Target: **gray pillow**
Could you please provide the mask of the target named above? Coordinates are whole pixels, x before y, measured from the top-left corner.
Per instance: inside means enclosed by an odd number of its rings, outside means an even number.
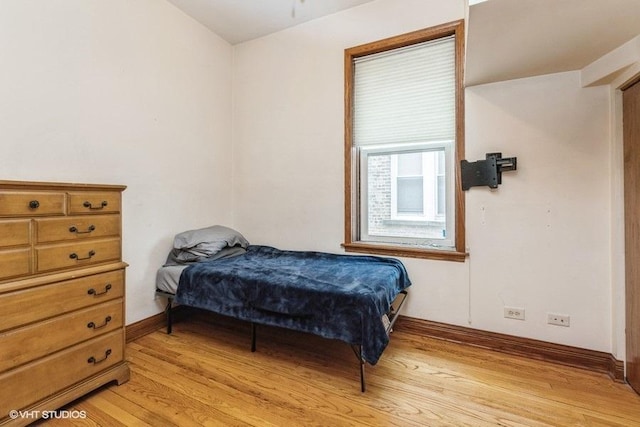
[[[174,248],[169,256],[175,261],[182,262],[191,262],[214,257],[217,254],[226,248],[237,247],[245,249],[249,246],[249,242],[237,231],[227,227],[218,225],[215,225],[210,227],[182,232],[176,235],[174,239]]]
[[[174,248],[179,249],[191,248],[204,244],[213,248],[217,247],[221,249],[227,246],[234,246],[239,245],[245,249],[250,243],[237,231],[227,227],[219,225],[210,226],[210,227],[187,231],[177,234],[174,239]]]

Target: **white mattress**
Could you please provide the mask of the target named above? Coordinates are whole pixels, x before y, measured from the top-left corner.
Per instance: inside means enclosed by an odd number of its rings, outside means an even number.
[[[170,266],[165,266],[158,269],[156,279],[156,289],[173,294],[175,294],[177,289],[181,273],[188,265],[168,265]]]

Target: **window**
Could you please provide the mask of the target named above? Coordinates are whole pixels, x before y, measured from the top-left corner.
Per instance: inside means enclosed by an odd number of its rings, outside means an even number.
[[[459,181],[459,164],[464,155],[462,64],[463,40],[463,21],[439,26],[345,50],[345,250],[350,251],[464,261],[464,200]]]

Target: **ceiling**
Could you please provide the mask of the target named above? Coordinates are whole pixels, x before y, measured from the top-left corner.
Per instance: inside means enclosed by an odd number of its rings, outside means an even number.
[[[305,22],[368,2],[373,0],[169,0],[169,1],[228,42],[233,45],[264,36]]]
[[[469,0],[469,10],[465,78],[467,86],[566,71],[580,70],[602,56],[640,34],[640,0]],[[233,45],[369,2],[374,0],[167,0]]]
[[[467,51],[465,75],[466,86],[581,69],[640,34],[640,0],[489,0],[469,7]]]

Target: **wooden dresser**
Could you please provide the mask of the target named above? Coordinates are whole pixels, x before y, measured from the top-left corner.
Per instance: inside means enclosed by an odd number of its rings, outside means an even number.
[[[104,384],[115,381],[119,384],[129,380],[129,369],[124,357],[125,335],[125,267],[121,254],[121,195],[125,186],[5,181],[0,181],[0,425],[26,425],[71,401]]]

